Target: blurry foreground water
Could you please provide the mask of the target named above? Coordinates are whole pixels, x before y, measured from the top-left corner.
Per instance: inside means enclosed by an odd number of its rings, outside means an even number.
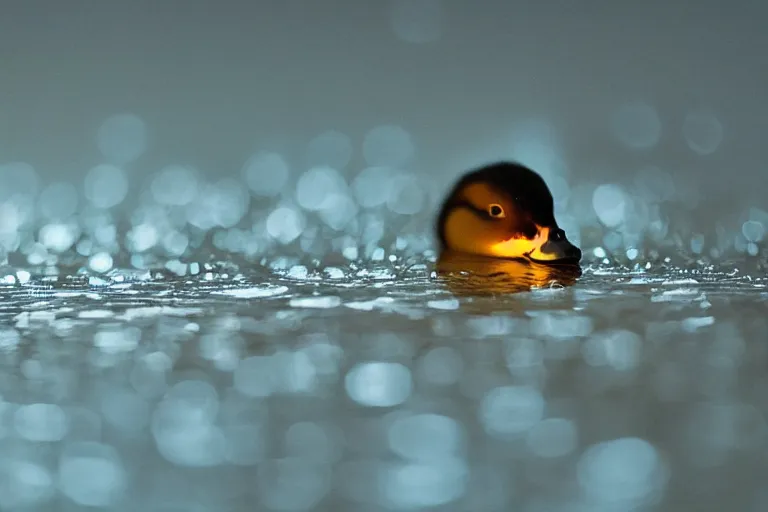
[[[116,271],[97,277],[81,274],[44,278],[11,271],[0,289],[0,510],[30,511],[104,509],[126,511],[356,511],[413,510],[484,511],[766,510],[768,502],[763,479],[768,469],[768,373],[768,289],[765,279],[751,279],[737,272],[659,270],[613,271],[591,265],[574,287],[553,286],[510,296],[458,297],[433,277],[430,258],[410,264],[330,267],[317,272],[298,265],[280,269],[199,266],[196,275],[181,277],[166,272]]]

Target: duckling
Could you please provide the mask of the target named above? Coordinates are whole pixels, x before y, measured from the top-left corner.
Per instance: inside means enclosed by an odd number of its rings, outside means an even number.
[[[554,216],[554,201],[548,186],[540,175],[531,169],[517,162],[501,161],[469,171],[452,188],[439,213],[436,229],[442,251],[449,251],[496,258],[521,259],[540,264],[578,264],[582,256],[581,251],[568,240],[564,232],[558,225]]]

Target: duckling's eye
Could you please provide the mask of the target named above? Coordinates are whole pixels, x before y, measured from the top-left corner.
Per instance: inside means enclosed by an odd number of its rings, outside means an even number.
[[[500,205],[496,204],[491,204],[488,208],[488,212],[491,217],[497,218],[501,218],[505,217],[505,213],[503,208]]]

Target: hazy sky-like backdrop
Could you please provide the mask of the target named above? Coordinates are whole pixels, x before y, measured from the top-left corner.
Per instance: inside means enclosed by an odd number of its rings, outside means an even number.
[[[314,152],[350,152],[348,176],[365,167],[365,136],[379,125],[403,128],[413,149],[406,166],[440,189],[468,166],[494,159],[536,153],[525,146],[531,130],[551,142],[571,184],[629,183],[641,168],[657,168],[672,177],[678,188],[690,188],[706,222],[753,207],[768,208],[767,158],[768,78],[766,65],[768,4],[756,0],[664,2],[565,1],[363,0],[212,2],[199,1],[86,1],[0,0],[0,162],[27,161],[46,179],[79,179],[101,159],[95,136],[104,120],[121,112],[136,115],[147,125],[147,152],[130,168],[133,175],[149,174],[170,163],[189,164],[212,176],[239,173],[249,155],[260,150],[280,151],[300,175]],[[529,156],[533,164],[549,165],[550,156]]]

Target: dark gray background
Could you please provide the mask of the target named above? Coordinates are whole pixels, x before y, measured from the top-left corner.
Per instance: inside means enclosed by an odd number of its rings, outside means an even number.
[[[418,152],[411,168],[441,186],[469,165],[507,156],[515,123],[533,117],[549,120],[557,129],[571,184],[630,181],[639,167],[657,166],[701,194],[694,219],[707,225],[727,215],[741,215],[750,206],[768,207],[766,171],[768,112],[765,52],[768,40],[764,1],[633,2],[594,1],[433,1],[439,9],[439,39],[425,43],[402,41],[392,28],[392,2],[371,0],[212,2],[196,1],[1,1],[0,27],[0,162],[27,161],[43,176],[77,180],[100,159],[93,135],[106,117],[123,111],[138,114],[149,126],[150,150],[130,171],[135,174],[153,172],[169,162],[191,163],[211,175],[237,173],[254,149],[276,149],[299,161],[309,139],[330,128],[347,134],[355,145],[354,171],[363,168],[359,148],[366,131],[379,124],[399,124],[411,133]],[[619,145],[611,133],[611,115],[620,105],[640,100],[657,108],[662,128],[658,146],[634,152]],[[689,150],[681,131],[686,112],[702,108],[713,111],[724,127],[723,141],[714,153],[701,156]]]

